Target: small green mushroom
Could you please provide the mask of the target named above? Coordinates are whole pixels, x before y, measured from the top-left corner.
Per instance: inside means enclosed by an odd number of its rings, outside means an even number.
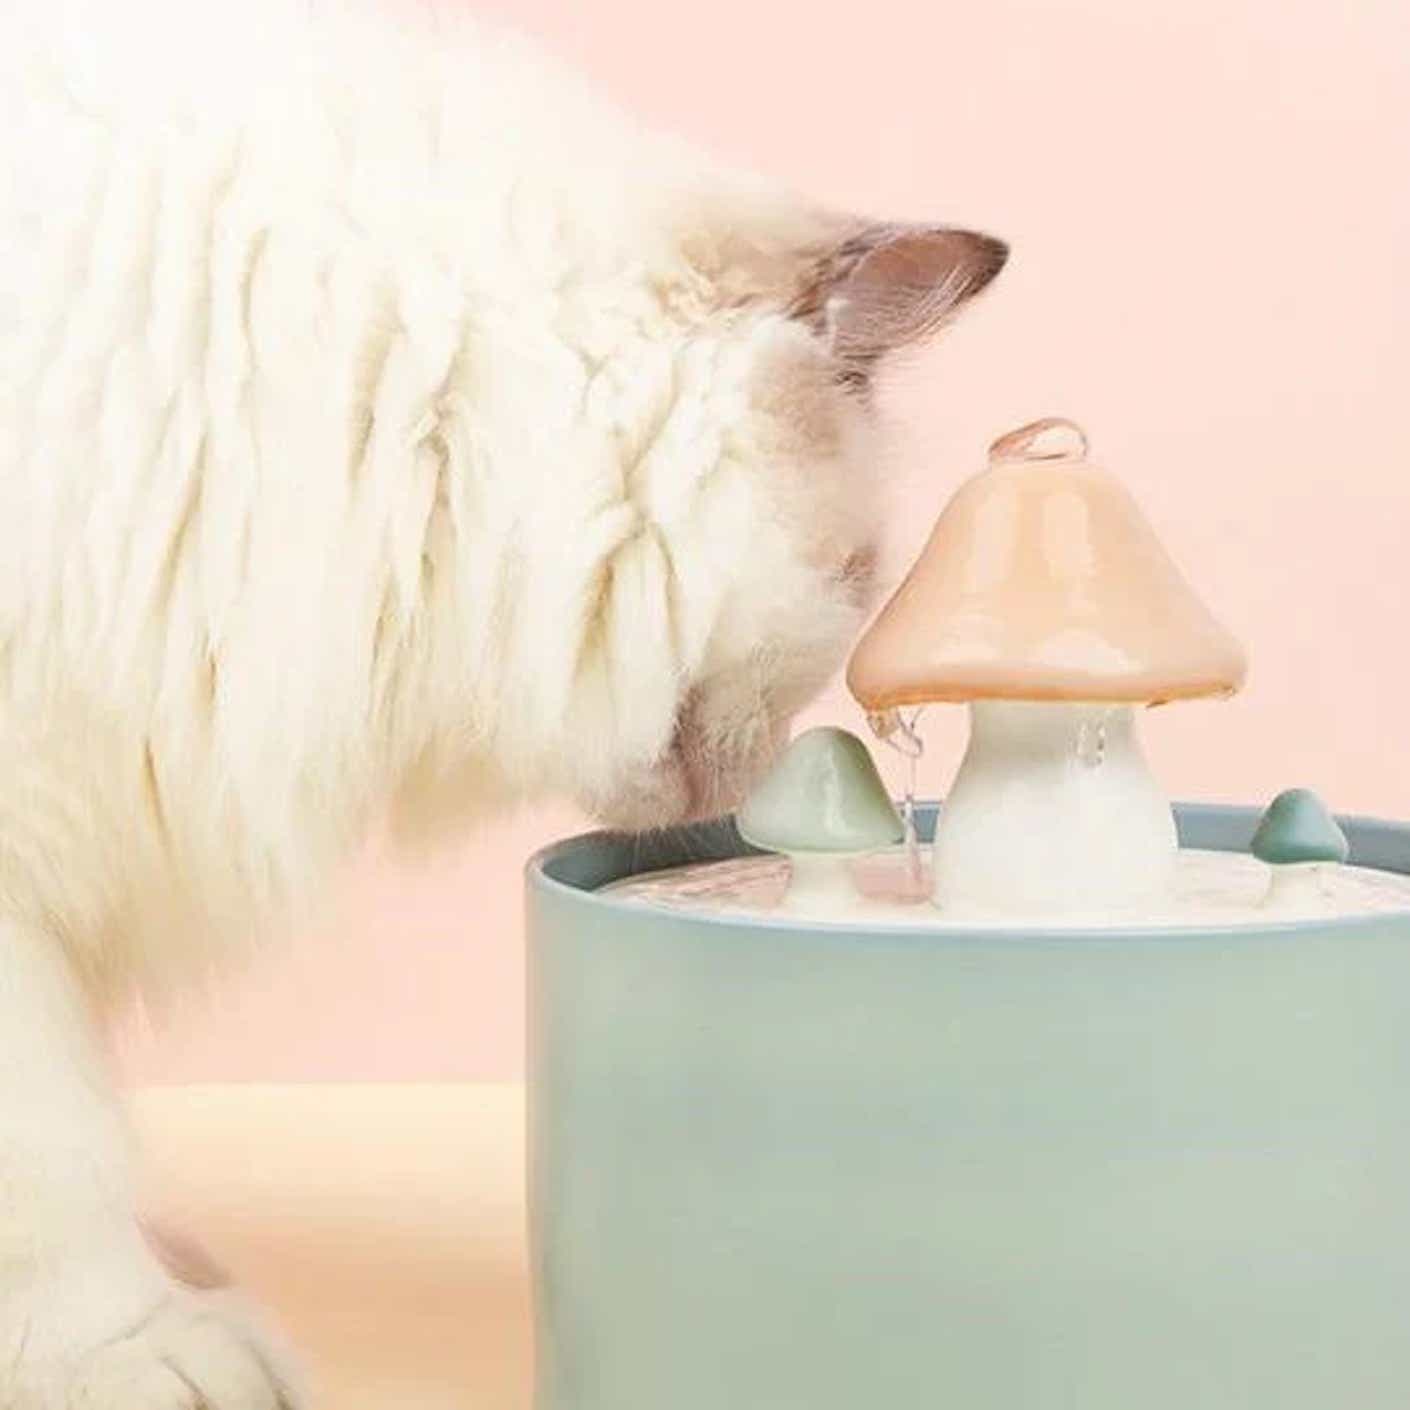
[[[904,834],[902,822],[864,742],[854,734],[836,727],[817,727],[797,736],[737,813],[736,824],[741,836],[755,847],[788,855],[793,866],[787,904],[820,910],[851,903],[856,897],[846,859],[900,842]]]
[[[1319,797],[1310,790],[1299,788],[1285,791],[1275,798],[1264,814],[1251,845],[1252,853],[1264,862],[1277,866],[1313,863],[1345,863],[1349,854],[1349,845],[1344,832]]]
[[[1275,798],[1263,815],[1250,847],[1253,855],[1274,868],[1264,905],[1303,906],[1324,901],[1318,877],[1324,866],[1346,863],[1350,848],[1345,834],[1321,799],[1309,789],[1286,790]]]

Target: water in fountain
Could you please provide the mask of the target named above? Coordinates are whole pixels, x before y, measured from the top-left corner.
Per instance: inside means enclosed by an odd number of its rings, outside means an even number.
[[[1116,926],[1123,928],[1251,925],[1410,911],[1410,876],[1358,866],[1309,867],[1305,886],[1287,888],[1276,904],[1266,904],[1270,869],[1249,854],[1183,849],[1178,853],[1170,895],[1162,903],[1137,910],[1075,912],[1021,921],[1024,926],[1046,930]],[[762,917],[781,911],[788,885],[790,863],[781,856],[746,856],[636,876],[604,889],[624,900],[690,912]],[[915,887],[911,850],[904,844],[849,862],[857,895],[839,903],[836,915],[809,915],[809,923],[901,925],[941,931],[951,928],[1012,930],[1014,916],[932,904],[926,886]]]
[[[916,897],[925,895],[927,887],[924,864],[915,823],[915,804],[919,761],[924,751],[924,743],[916,728],[924,707],[915,707],[908,716],[901,709],[892,709],[868,716],[868,723],[876,737],[900,754],[905,761],[906,774],[901,812],[904,831],[902,846],[906,864],[907,880]]]
[[[933,902],[928,852],[917,836],[915,795],[919,760],[925,750],[917,728],[922,708],[890,708],[867,716],[873,734],[903,757],[905,772],[901,843],[864,856],[835,858],[838,886],[825,914],[809,910],[809,922],[896,924],[932,928],[1023,925],[1040,928],[1234,925],[1410,911],[1410,876],[1342,864],[1278,868],[1279,886],[1270,893],[1270,867],[1250,854],[1184,849],[1172,854],[1170,876],[1157,893],[1126,899],[1104,894],[1076,906],[1020,914],[985,897],[949,893]],[[794,910],[789,893],[790,864],[782,855],[754,855],[633,877],[607,888],[624,899],[690,911],[760,916]],[[1083,771],[1110,769],[1122,763],[1121,708],[1092,706],[1069,722],[1070,734],[1056,733],[1054,763],[1061,775],[1063,753]]]

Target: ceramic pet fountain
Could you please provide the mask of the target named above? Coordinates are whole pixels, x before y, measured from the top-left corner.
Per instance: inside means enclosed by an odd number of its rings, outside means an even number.
[[[967,706],[971,738],[944,804],[895,809],[860,737],[833,727],[801,734],[733,820],[639,839],[598,833],[553,847],[530,864],[531,1155],[540,1410],[903,1410],[934,1404],[976,1410],[1403,1410],[1410,1401],[1410,1346],[1403,1309],[1410,1251],[1410,824],[1337,818],[1305,788],[1283,792],[1266,809],[1168,804],[1137,737],[1145,707],[1235,693],[1246,675],[1243,651],[1200,602],[1121,483],[1094,463],[1075,425],[1050,419],[1008,434],[946,507],[914,568],[856,648],[847,680],[875,734],[914,750],[924,707]],[[932,849],[931,878],[918,886],[917,843]]]

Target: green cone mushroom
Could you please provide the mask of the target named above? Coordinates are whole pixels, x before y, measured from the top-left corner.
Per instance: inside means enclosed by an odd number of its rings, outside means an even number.
[[[1256,857],[1272,865],[1284,865],[1310,863],[1345,863],[1349,854],[1349,845],[1344,832],[1318,796],[1310,790],[1298,788],[1285,791],[1275,798],[1264,814],[1253,840],[1251,850]]]
[[[820,910],[855,899],[846,859],[902,841],[903,824],[865,744],[856,735],[837,727],[818,727],[798,735],[736,815],[736,825],[742,837],[753,846],[788,855],[793,865],[788,904]]]
[[[1324,865],[1346,863],[1350,848],[1345,834],[1321,799],[1310,790],[1298,788],[1279,793],[1264,813],[1250,847],[1253,855],[1274,868],[1266,903],[1276,904],[1315,901],[1320,895],[1316,874]]]

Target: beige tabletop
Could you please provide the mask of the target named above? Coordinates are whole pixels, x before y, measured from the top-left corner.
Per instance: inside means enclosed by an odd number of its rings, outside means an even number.
[[[530,1340],[523,1232],[523,1097],[520,1088],[464,1086],[229,1086],[148,1088],[134,1099],[137,1126],[145,1145],[152,1196],[172,1222],[197,1234],[216,1257],[278,1317],[303,1359],[316,1410],[526,1410],[530,1402]]]

